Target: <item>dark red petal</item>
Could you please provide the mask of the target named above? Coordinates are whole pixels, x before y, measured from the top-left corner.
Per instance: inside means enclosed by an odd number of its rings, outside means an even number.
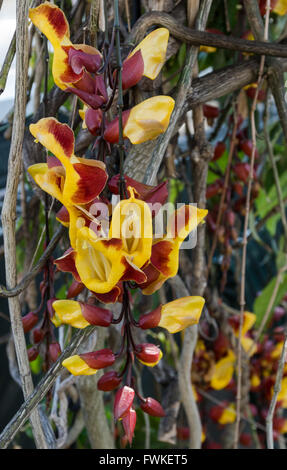
[[[113,318],[113,316],[112,312],[103,308],[92,305],[85,303],[80,302],[82,313],[84,317],[90,324],[100,326],[106,327],[109,326]]]
[[[141,51],[139,49],[137,52],[123,62],[122,73],[122,88],[125,89],[129,88],[135,85],[139,82],[143,75],[144,69],[144,63]]]
[[[132,405],[134,398],[135,393],[133,389],[131,387],[125,386],[118,390],[115,396],[114,407],[114,416],[116,420],[122,418],[127,415]]]
[[[111,391],[117,388],[121,382],[122,378],[118,376],[118,375],[116,371],[109,371],[104,374],[99,380],[97,384],[97,388],[102,391]]]
[[[165,416],[165,413],[160,403],[154,399],[150,397],[148,397],[145,402],[141,402],[140,406],[142,410],[152,416],[161,417]]]
[[[72,273],[75,279],[79,282],[81,282],[81,279],[76,268],[75,263],[75,258],[76,252],[71,248],[69,248],[63,255],[63,256],[55,260],[54,263],[59,271],[68,272]]]
[[[118,143],[119,139],[119,127],[118,118],[117,116],[114,120],[107,124],[106,129],[104,133],[104,139],[110,143]],[[124,129],[130,114],[130,110],[127,110],[122,113],[123,130]]]
[[[80,354],[81,359],[83,359],[88,365],[90,367],[94,369],[99,369],[104,368],[110,366],[114,363],[115,359],[115,357],[112,351],[108,348],[100,350],[82,354]]]
[[[123,425],[126,435],[127,439],[131,445],[133,439],[134,431],[136,423],[136,414],[135,410],[131,408],[127,414],[127,415],[123,417],[122,421]]]
[[[139,324],[140,328],[144,330],[157,327],[160,321],[161,317],[161,311],[162,307],[161,305],[151,312],[147,314],[143,315],[139,318]]]
[[[80,74],[84,68],[89,72],[95,73],[99,68],[101,64],[102,59],[100,54],[89,54],[78,49],[74,49],[74,48],[70,46],[68,54],[69,60],[69,64],[74,72],[77,74]]]

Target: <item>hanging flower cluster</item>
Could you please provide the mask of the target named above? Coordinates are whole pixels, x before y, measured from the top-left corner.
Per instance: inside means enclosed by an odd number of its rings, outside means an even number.
[[[203,448],[221,448],[221,432],[225,426],[234,422],[236,418],[236,412],[234,404],[237,390],[235,381],[236,369],[236,359],[234,339],[239,337],[240,314],[234,314],[229,317],[223,330],[219,331],[216,338],[212,338],[210,326],[203,321],[201,325],[201,335],[196,347],[192,368],[192,381],[195,395],[203,422],[210,418],[218,427],[217,441],[214,441],[215,435],[206,437],[203,444]],[[256,315],[248,311],[244,312],[242,328],[241,343],[244,355],[249,358],[249,371],[244,383],[249,395],[250,411],[254,420],[258,423],[258,436],[263,449],[266,445],[264,428],[271,399],[273,395],[279,358],[282,351],[284,339],[284,327],[282,321],[286,314],[286,306],[281,305],[275,308],[272,320],[268,326],[268,333],[264,334],[262,339],[256,341],[254,328]],[[287,366],[285,365],[283,375],[281,390],[278,396],[273,424],[274,439],[278,439],[279,435],[287,432],[287,420],[283,413],[287,406],[286,394],[287,390]],[[240,437],[240,445],[250,447],[252,440],[251,432],[247,424],[242,430]],[[215,404],[209,407],[208,418],[204,415],[206,408],[205,392],[213,397]],[[178,437],[184,440],[188,438],[188,433],[184,432],[185,428],[178,427]],[[286,305],[287,295],[282,302]],[[249,414],[243,415],[248,421]]]
[[[81,114],[85,124],[91,133],[98,138],[98,159],[87,159],[75,155],[75,137],[71,128],[52,117],[47,117],[30,126],[30,130],[36,141],[42,144],[50,153],[46,163],[33,164],[29,169],[29,173],[39,187],[63,204],[56,218],[69,229],[70,248],[54,262],[58,270],[71,273],[74,279],[65,300],[54,300],[50,317],[55,326],[67,324],[77,328],[85,328],[90,325],[105,327],[122,322],[122,342],[118,353],[107,348],[72,356],[62,362],[73,375],[93,375],[99,370],[119,363],[118,370],[109,370],[98,380],[98,389],[105,391],[117,390],[114,403],[114,417],[122,421],[125,434],[124,441],[132,441],[136,422],[135,395],[143,411],[153,416],[163,417],[164,412],[160,404],[151,397],[144,398],[137,389],[132,373],[134,360],[153,368],[160,360],[163,354],[157,345],[149,343],[137,344],[134,338],[134,329],[165,328],[171,333],[176,333],[191,325],[198,323],[204,304],[203,297],[191,296],[181,298],[158,307],[136,320],[132,311],[130,289],[138,288],[147,296],[157,291],[167,279],[176,275],[178,267],[179,250],[184,240],[205,218],[207,211],[185,204],[169,215],[165,230],[159,238],[154,231],[153,222],[158,210],[152,210],[151,204],[162,205],[168,197],[166,182],[156,186],[145,185],[125,175],[115,175],[109,182],[104,160],[110,144],[119,142],[119,116],[108,123],[105,116],[113,101],[118,84],[117,78],[118,70],[112,70],[106,55],[87,45],[71,43],[68,23],[62,11],[53,4],[46,2],[29,12],[31,20],[49,39],[54,49],[52,73],[56,84],[62,89],[75,94],[85,104]],[[132,144],[138,144],[155,138],[166,130],[175,101],[167,96],[155,96],[124,112],[122,116],[123,137],[129,139]],[[122,86],[123,90],[135,85],[144,75],[152,80],[157,77],[164,63],[169,34],[167,29],[159,28],[148,35],[128,56],[122,65]],[[105,304],[120,302],[122,306],[119,316],[115,319],[112,310],[97,306],[97,300]],[[91,293],[87,302],[74,300],[85,287]],[[102,195],[108,193],[120,195],[120,199],[114,208],[108,198]],[[120,187],[124,179],[124,191]]]

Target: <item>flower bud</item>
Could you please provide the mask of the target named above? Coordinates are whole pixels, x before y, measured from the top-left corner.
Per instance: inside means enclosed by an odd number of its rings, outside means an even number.
[[[157,327],[160,321],[161,317],[161,311],[162,307],[161,305],[151,312],[147,314],[143,315],[139,318],[139,324],[140,328],[144,330],[153,328]]]
[[[122,422],[127,438],[127,439],[131,445],[133,437],[136,423],[136,413],[134,409],[132,407],[128,412],[126,416],[123,417]]]
[[[220,141],[218,141],[214,149],[214,154],[212,160],[213,161],[217,161],[222,156],[226,149],[226,146],[224,142]]]
[[[75,297],[81,293],[84,290],[85,286],[84,284],[74,280],[68,290],[67,295],[67,299],[70,299]]]
[[[33,334],[33,342],[36,344],[41,342],[44,337],[44,333],[42,329],[40,328],[36,328],[38,329],[34,329]]]
[[[85,361],[88,365],[90,368],[97,369],[101,369],[110,366],[114,363],[115,359],[115,357],[112,351],[108,348],[96,351],[82,354],[79,355],[81,359]]]
[[[118,375],[116,371],[109,371],[104,374],[99,380],[97,384],[97,388],[102,391],[111,391],[117,388],[119,384],[120,384],[122,379]]]
[[[56,362],[56,361],[61,353],[61,349],[59,344],[58,342],[54,342],[49,345],[49,356],[52,362]]]
[[[27,352],[28,354],[28,358],[31,363],[33,361],[38,357],[39,353],[39,352],[37,348],[33,346],[34,347],[29,348]]]
[[[148,397],[145,401],[140,404],[141,409],[146,413],[152,416],[158,417],[162,417],[165,416],[165,413],[160,403],[154,399],[150,397]]]
[[[22,317],[22,321],[24,332],[25,333],[29,332],[37,323],[38,321],[38,315],[33,312],[29,312],[29,313]]]
[[[115,396],[114,407],[114,416],[115,420],[121,419],[127,415],[132,405],[134,398],[135,393],[133,389],[132,388],[128,386],[124,386],[118,390]]]
[[[135,353],[137,357],[143,364],[152,366],[157,364],[161,358],[162,356],[161,350],[155,345],[153,344],[147,343],[143,343],[139,345],[137,345],[136,351]]]

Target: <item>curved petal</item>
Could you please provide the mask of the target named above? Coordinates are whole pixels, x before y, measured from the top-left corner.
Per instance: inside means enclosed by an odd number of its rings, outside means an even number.
[[[28,172],[37,184],[41,189],[57,199],[61,202],[63,201],[62,189],[64,185],[65,174],[63,166],[60,166],[49,168],[46,163],[39,163],[33,165],[28,168]]]
[[[131,109],[127,122],[123,130],[123,135],[129,139],[132,144],[137,144],[142,143],[148,140],[153,140],[161,134],[167,129],[172,111],[174,107],[175,102],[171,97],[162,95],[160,96],[156,96],[145,100]]]
[[[158,28],[147,35],[129,55],[127,59],[129,59],[140,50],[142,55],[144,66],[143,75],[153,80],[157,77],[161,70],[164,64],[168,42],[169,36],[169,30],[166,28]]]
[[[94,375],[97,371],[97,369],[90,368],[86,362],[78,355],[74,355],[66,359],[62,362],[62,365],[69,370],[70,373],[76,376],[81,375]]]
[[[198,296],[188,296],[177,299],[162,306],[161,314],[161,318],[158,326],[165,328],[171,333],[175,333],[180,331],[187,327],[198,323],[200,318],[205,301],[202,297]]]
[[[66,124],[62,124],[56,119],[52,117],[42,118],[37,123],[29,125],[29,129],[31,133],[35,138],[37,142],[39,142],[59,159],[63,165],[65,164],[67,159],[70,159],[74,153],[74,134],[71,128]]]
[[[70,43],[70,33],[69,24],[62,10],[55,5],[49,2],[45,2],[37,7],[29,10],[29,17],[33,23],[49,40],[54,47],[58,45],[63,43],[68,44]]]

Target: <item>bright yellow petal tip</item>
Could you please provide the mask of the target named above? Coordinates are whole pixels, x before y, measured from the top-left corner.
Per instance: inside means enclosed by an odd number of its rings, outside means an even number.
[[[169,123],[170,117],[174,107],[175,102],[170,96],[160,95],[145,100],[131,109],[130,114],[124,129],[124,136],[130,140],[132,144],[139,144],[149,140],[153,140],[161,134],[166,131]]]
[[[176,333],[190,326],[198,323],[200,318],[205,301],[202,297],[196,296],[189,296],[177,299],[162,306],[161,314],[161,318],[160,322],[158,326],[167,329],[171,333]]]
[[[55,311],[57,316],[63,324],[68,324],[76,328],[82,329],[90,325],[86,320],[82,314],[81,306],[79,302],[72,300],[58,300],[53,302],[53,307]]]
[[[97,370],[98,369],[93,369],[89,367],[87,363],[79,356],[77,354],[66,359],[62,362],[62,365],[66,368],[67,368],[70,373],[76,376],[83,375],[92,375],[96,374]]]

